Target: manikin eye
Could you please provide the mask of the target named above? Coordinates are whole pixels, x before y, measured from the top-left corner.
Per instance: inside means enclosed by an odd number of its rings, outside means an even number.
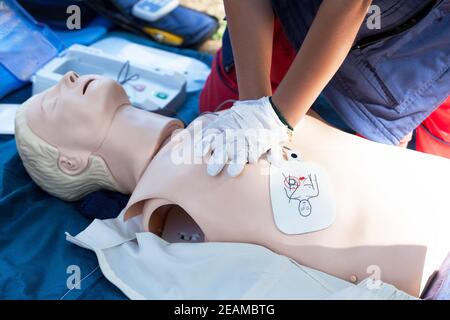
[[[86,93],[88,86],[96,79],[92,79],[88,81],[87,81],[84,86],[83,89],[83,90],[82,94],[84,95]]]

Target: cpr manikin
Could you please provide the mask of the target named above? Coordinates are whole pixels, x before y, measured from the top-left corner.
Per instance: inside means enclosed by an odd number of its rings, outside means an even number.
[[[141,214],[147,231],[157,232],[167,210],[173,208],[186,213],[197,223],[208,241],[255,243],[292,258],[301,264],[353,282],[359,282],[375,272],[385,281],[413,295],[417,295],[429,276],[443,261],[450,249],[450,218],[447,202],[450,160],[371,142],[339,131],[314,118],[306,117],[300,127],[296,128],[293,140],[286,152],[285,166],[279,169],[271,167],[265,160],[247,167],[238,178],[229,178],[225,173],[213,178],[207,175],[204,161],[180,161],[179,153],[191,146],[197,122],[203,120],[203,127],[216,116],[211,114],[201,117],[185,130],[176,130],[183,126],[179,121],[139,110],[131,106],[123,89],[113,81],[94,76],[79,76],[69,72],[58,85],[26,102],[16,118],[16,138],[19,152],[30,175],[43,189],[63,199],[74,200],[96,189],[107,188],[133,194],[125,212],[125,219]],[[296,212],[297,219],[292,230],[282,222],[284,211]],[[302,224],[308,224],[308,220],[319,222],[302,231]],[[326,219],[317,219],[325,212]],[[176,131],[173,139],[168,139]]]

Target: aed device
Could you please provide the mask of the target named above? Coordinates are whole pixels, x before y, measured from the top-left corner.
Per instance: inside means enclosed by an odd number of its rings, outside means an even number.
[[[186,78],[187,83],[186,92],[196,92],[202,89],[211,71],[210,67],[201,61],[187,56],[147,46],[129,40],[124,38],[122,32],[114,32],[112,35],[102,39],[92,45],[92,47],[102,50],[103,52],[122,59],[129,60],[131,64],[138,63],[147,68],[152,68],[157,67],[174,71],[180,73]]]
[[[134,60],[131,61],[125,57],[112,55],[103,51],[101,49],[79,45],[73,45],[48,63],[32,77],[33,89],[33,94],[39,93],[53,86],[69,71],[73,71],[81,75],[94,74],[108,77],[113,79],[122,84],[129,97],[131,103],[138,108],[149,111],[157,111],[163,109],[176,110],[184,103],[186,96],[186,78],[180,73],[163,67],[159,65],[143,65]]]

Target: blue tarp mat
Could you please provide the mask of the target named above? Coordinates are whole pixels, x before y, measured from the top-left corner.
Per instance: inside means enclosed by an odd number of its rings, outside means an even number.
[[[27,174],[17,153],[14,138],[0,135],[0,299],[126,299],[124,295],[103,276],[99,268],[95,254],[87,250],[76,247],[65,240],[65,231],[75,235],[88,226],[92,220],[80,214],[77,203],[67,203],[50,196],[34,184]],[[108,35],[121,36],[140,43],[197,58],[210,66],[212,59],[210,55],[190,50],[169,48],[129,34],[116,32]],[[189,94],[186,102],[179,112],[179,118],[188,123],[197,116],[199,92]],[[21,103],[29,97],[31,89],[25,88],[0,102]],[[72,284],[72,266],[80,269],[82,282],[79,289],[68,290],[67,281]]]

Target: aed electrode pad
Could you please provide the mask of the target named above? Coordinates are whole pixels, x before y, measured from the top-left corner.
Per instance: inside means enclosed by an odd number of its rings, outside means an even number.
[[[310,162],[304,162],[300,160],[299,154],[293,151],[288,151],[288,161],[283,161],[280,168],[271,164],[270,169],[270,195],[275,224],[280,231],[286,234],[301,234],[313,232],[328,228],[335,221],[335,203],[330,180],[326,172],[322,167]]]

